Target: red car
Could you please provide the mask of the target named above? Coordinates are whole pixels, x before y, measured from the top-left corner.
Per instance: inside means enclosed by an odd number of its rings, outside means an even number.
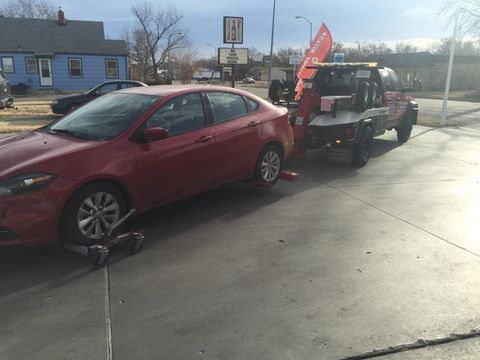
[[[284,159],[288,156],[293,144],[293,133],[287,117],[287,110],[272,105],[258,97],[244,91],[214,86],[155,86],[121,90],[92,101],[52,124],[36,131],[10,137],[0,140],[0,245],[39,244],[59,239],[79,244],[91,244],[102,237],[107,228],[131,208],[135,208],[141,213],[158,206],[204,192],[229,182],[251,179],[273,185],[278,179]]]

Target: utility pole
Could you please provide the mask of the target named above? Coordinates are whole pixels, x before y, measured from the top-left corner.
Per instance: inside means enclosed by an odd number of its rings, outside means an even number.
[[[445,126],[446,118],[446,114],[448,106],[448,102],[449,90],[451,81],[451,77],[455,50],[457,33],[458,23],[458,15],[455,16],[454,30],[451,44],[449,62],[448,66],[446,83],[444,96],[443,99],[443,104],[440,124],[441,128]]]
[[[273,10],[272,23],[271,40],[270,55],[270,59],[268,75],[268,86],[270,86],[271,85],[272,75],[273,52],[274,34],[275,16],[276,4],[276,0],[274,0],[273,3]]]

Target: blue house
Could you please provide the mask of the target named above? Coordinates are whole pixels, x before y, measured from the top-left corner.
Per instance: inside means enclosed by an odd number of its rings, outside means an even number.
[[[105,40],[103,22],[88,21],[66,20],[61,9],[58,13],[58,20],[15,18],[6,18],[0,17],[0,66],[12,85],[23,83],[33,89],[46,88],[68,90],[81,90],[90,88],[106,80],[127,79],[127,48],[124,40]]]

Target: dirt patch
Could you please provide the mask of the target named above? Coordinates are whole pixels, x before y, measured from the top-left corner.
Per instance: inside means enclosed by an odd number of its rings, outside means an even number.
[[[0,117],[0,134],[5,134],[21,132],[30,131],[37,129],[50,123],[56,120],[58,116],[50,115],[44,115],[42,116],[38,115],[36,116],[28,116],[24,117],[18,116],[8,116]]]

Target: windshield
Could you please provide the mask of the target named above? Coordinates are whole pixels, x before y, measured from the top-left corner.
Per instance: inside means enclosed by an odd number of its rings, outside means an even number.
[[[48,128],[48,131],[56,133],[67,133],[76,136],[86,138],[93,140],[107,140],[116,137],[128,128],[134,121],[160,98],[158,96],[139,94],[108,94],[81,107],[72,113],[66,116]]]

